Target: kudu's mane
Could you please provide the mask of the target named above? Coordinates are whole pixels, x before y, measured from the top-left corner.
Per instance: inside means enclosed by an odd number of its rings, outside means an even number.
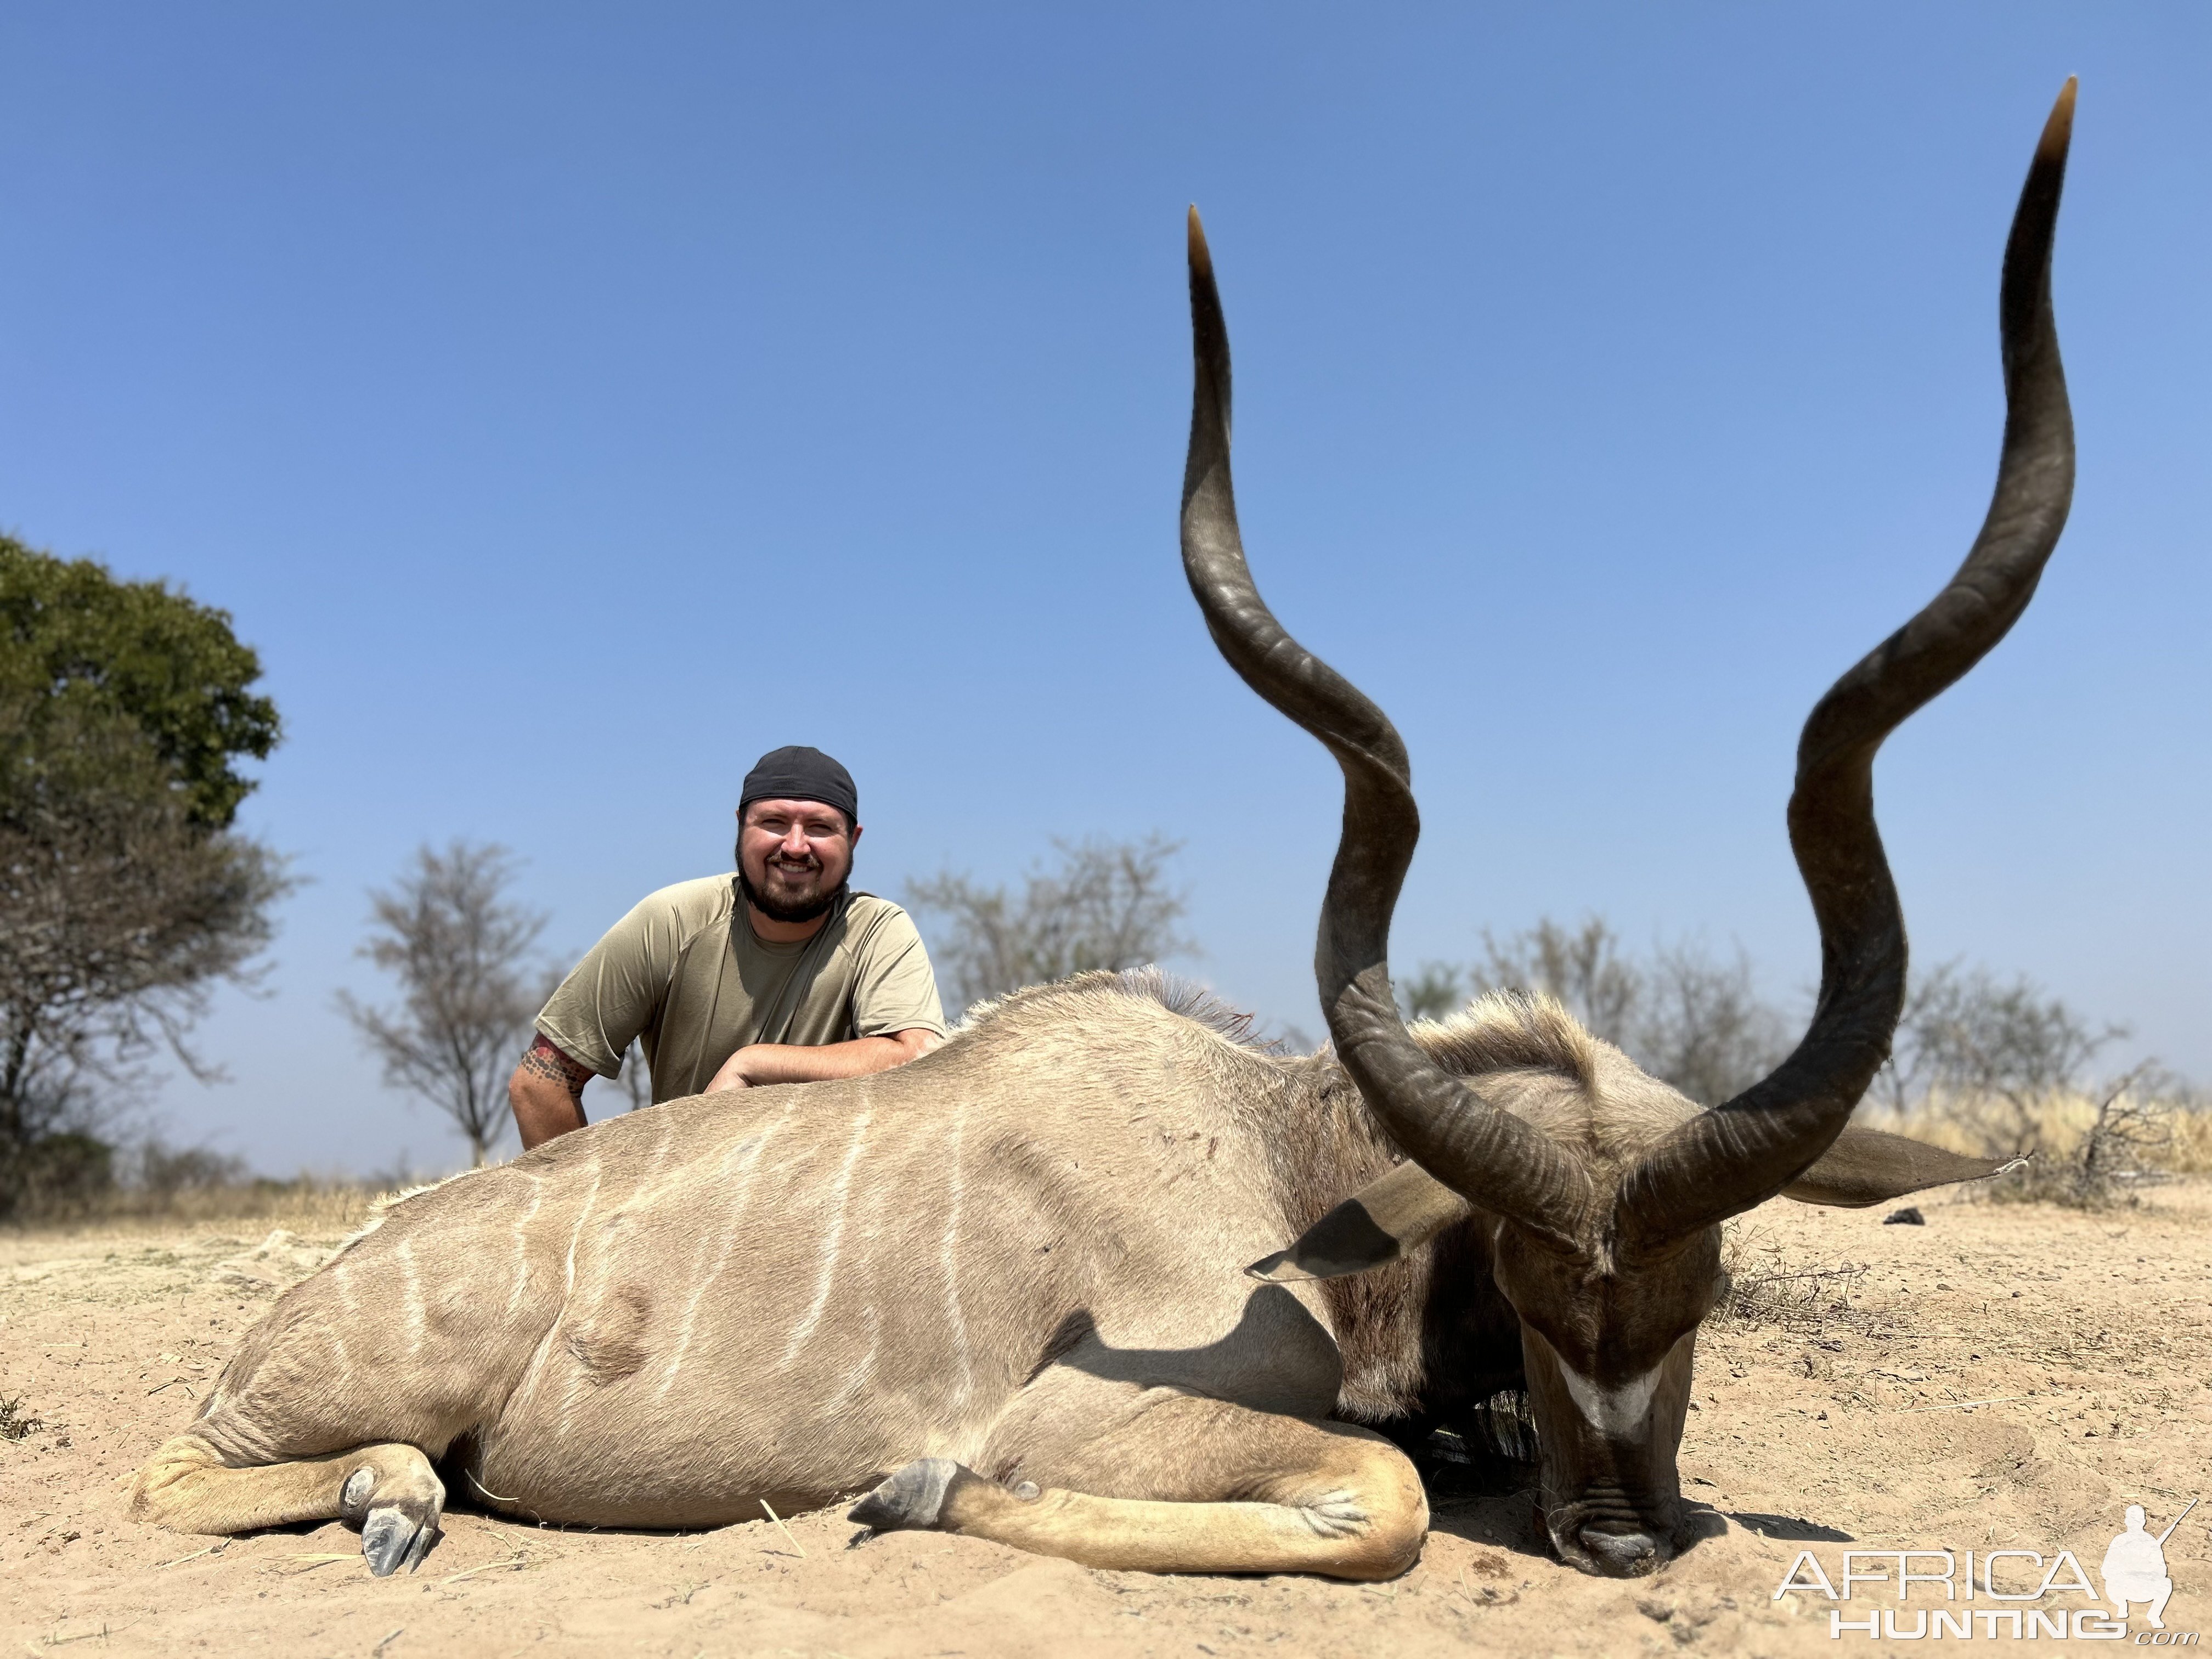
[[[1231,1066],[1216,1081],[1228,1096],[1241,1095],[1238,1061],[1255,1066],[1292,1093],[1272,1088],[1251,1102],[1253,1128],[1271,1140],[1292,1208],[1317,1215],[1345,1194],[1340,1182],[1348,1169],[1378,1174],[1404,1155],[1352,1084],[1330,1044],[1304,1054],[1255,1032],[1255,1018],[1188,981],[1149,966],[1122,971],[1096,970],[1020,990],[972,1007],[951,1041],[957,1043],[1020,1042],[1128,1016],[1133,1005],[1164,1010],[1211,1036]],[[1506,1085],[1499,1101],[1601,1164],[1640,1149],[1696,1109],[1643,1074],[1626,1056],[1585,1030],[1559,1001],[1546,994],[1493,990],[1444,1020],[1417,1020],[1408,1029],[1413,1041],[1437,1066],[1461,1078],[1496,1079]]]
[[[1259,1037],[1254,1030],[1255,1014],[1238,1011],[1202,987],[1152,965],[1123,970],[1090,970],[1046,984],[1028,987],[970,1006],[954,1036],[1040,1018],[1054,1024],[1075,1018],[1105,997],[1151,1002],[1204,1027],[1236,1046],[1267,1054],[1284,1052],[1282,1044]]]
[[[1410,1027],[1416,1041],[1440,1065],[1463,1076],[1510,1070],[1549,1072],[1597,1094],[1606,1048],[1549,994],[1493,990],[1443,1021],[1422,1020]],[[1263,1038],[1255,1030],[1255,1014],[1239,1011],[1203,987],[1152,965],[1132,969],[1087,971],[1049,984],[1030,987],[973,1006],[964,1017],[960,1033],[1041,1018],[1055,1024],[1079,1018],[1103,997],[1151,1002],[1199,1024],[1236,1046],[1266,1056],[1297,1058],[1282,1041]]]
[[[1495,990],[1480,998],[1459,1013],[1442,1022],[1420,1021],[1409,1028],[1415,1041],[1440,1066],[1462,1076],[1476,1076],[1510,1069],[1550,1072],[1574,1082],[1595,1097],[1599,1092],[1603,1048],[1559,1001],[1547,994]]]

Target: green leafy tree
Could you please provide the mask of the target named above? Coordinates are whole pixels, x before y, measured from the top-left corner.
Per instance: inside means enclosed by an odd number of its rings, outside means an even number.
[[[146,745],[166,787],[181,795],[190,820],[206,830],[228,830],[254,783],[234,769],[237,757],[266,758],[280,738],[280,724],[273,702],[248,690],[261,674],[258,654],[234,637],[228,613],[199,605],[160,581],[121,582],[92,560],[63,561],[0,535],[0,690],[32,726],[70,720],[122,725]]]
[[[0,536],[0,1215],[43,1198],[72,1196],[112,1178],[100,1131],[139,1064],[165,1046],[198,1076],[209,1073],[184,1041],[218,982],[240,980],[270,936],[270,908],[288,885],[278,858],[232,827],[239,805],[253,787],[234,762],[266,757],[280,735],[274,704],[248,689],[259,675],[258,657],[233,635],[228,617],[158,582],[123,582],[91,560],[64,561]]]

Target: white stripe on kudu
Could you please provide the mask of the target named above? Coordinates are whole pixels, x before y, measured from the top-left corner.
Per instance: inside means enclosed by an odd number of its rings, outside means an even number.
[[[400,1244],[395,1254],[402,1269],[404,1303],[410,1354],[420,1352],[426,1333],[427,1321],[419,1273],[414,1261],[414,1243],[410,1237]]]
[[[519,1310],[529,1275],[528,1248],[530,1226],[544,1200],[544,1182],[532,1176],[529,1198],[523,1212],[514,1225],[514,1279],[505,1312],[511,1316]]]
[[[747,1194],[773,1131],[766,1130],[737,1142],[721,1159],[721,1176],[727,1190],[725,1224],[719,1249],[711,1269],[697,1280],[687,1303],[677,1340],[654,1396],[656,1400],[665,1399],[678,1373],[692,1341],[699,1311],[712,1287],[723,1273],[741,1230]],[[792,1108],[787,1107],[783,1118],[788,1118]]]
[[[787,1369],[814,1332],[827,1304],[838,1261],[854,1170],[872,1116],[872,1111],[863,1110],[856,1120],[851,1141],[834,1186],[834,1204],[829,1231],[822,1245],[822,1265],[815,1294],[808,1310],[794,1331],[779,1364]]]
[[[955,1115],[946,1160],[950,1204],[939,1253],[948,1305],[948,1327],[956,1342],[961,1376],[955,1407],[966,1405],[972,1389],[973,1366],[958,1289],[955,1251],[960,1224],[963,1191],[962,1156],[968,1105],[964,1100]]]

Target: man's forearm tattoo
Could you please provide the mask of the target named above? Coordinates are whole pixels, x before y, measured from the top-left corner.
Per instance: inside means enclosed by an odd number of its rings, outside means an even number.
[[[532,1075],[562,1084],[572,1097],[580,1100],[586,1083],[593,1074],[591,1068],[572,1059],[542,1034],[538,1034],[520,1062],[522,1069]]]

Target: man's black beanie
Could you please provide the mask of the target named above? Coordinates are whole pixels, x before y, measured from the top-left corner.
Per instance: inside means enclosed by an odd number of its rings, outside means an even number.
[[[811,746],[793,745],[776,749],[763,756],[744,779],[738,810],[740,816],[752,800],[766,799],[814,801],[837,808],[846,815],[849,825],[857,823],[857,789],[848,769],[835,759]]]

